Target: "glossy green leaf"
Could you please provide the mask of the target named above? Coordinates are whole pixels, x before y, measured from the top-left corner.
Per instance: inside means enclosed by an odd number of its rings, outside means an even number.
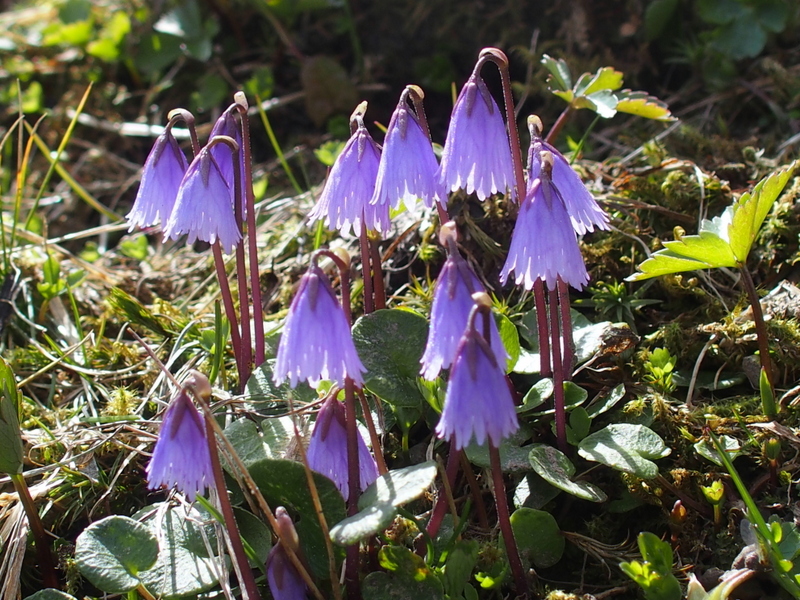
[[[51,588],[40,590],[31,595],[26,597],[24,600],[77,600],[75,597],[60,590]]]
[[[428,326],[426,319],[418,314],[405,310],[397,309],[377,310],[356,320],[353,329],[353,337],[358,354],[367,370],[365,377],[365,385],[368,390],[393,406],[412,408],[422,406],[424,399],[416,383],[420,370],[420,362],[426,342]]]
[[[579,443],[579,454],[588,460],[599,462],[618,470],[633,474],[643,479],[654,479],[658,474],[658,467],[651,459],[663,458],[669,454],[670,450],[655,432],[641,425],[623,423],[610,425],[605,428],[586,437]]]
[[[185,505],[171,505],[167,503],[159,503],[145,508],[136,515],[159,541],[158,559],[152,567],[140,574],[141,579],[147,589],[157,596],[166,598],[180,596],[194,595],[212,588],[218,583],[218,570],[216,564],[220,559],[215,555],[217,538],[208,512],[200,508],[189,507]]]
[[[615,91],[621,87],[623,80],[623,73],[611,67],[602,67],[597,72],[583,87],[580,81],[576,83],[575,90],[576,94],[588,96],[600,91]]]
[[[140,574],[155,564],[159,551],[159,546],[156,537],[147,526],[129,517],[114,515],[92,523],[76,539],[75,556],[76,565],[83,576],[99,589],[108,593],[123,593],[136,588],[140,583]]]
[[[444,600],[444,591],[441,581],[423,559],[408,549],[400,546],[383,546],[378,554],[380,565],[389,572],[374,571],[366,576],[362,584],[362,595],[364,600],[406,600],[410,599],[427,600]]]
[[[284,506],[295,520],[295,526],[299,536],[304,553],[315,576],[324,579],[328,577],[328,558],[324,534],[316,517],[316,510],[308,486],[305,469],[301,463],[288,460],[262,459],[250,465],[249,471],[270,506]],[[313,477],[324,513],[328,524],[337,523],[343,519],[346,513],[344,500],[334,482],[316,472]]]
[[[557,488],[577,497],[594,502],[604,502],[607,498],[606,494],[592,483],[580,481],[576,482],[572,480],[576,468],[566,455],[555,448],[541,444],[535,444],[529,454],[529,461],[535,472],[546,481]]]
[[[525,562],[539,569],[552,567],[559,562],[563,554],[566,541],[554,517],[548,512],[527,508],[519,508],[511,515],[510,520],[521,558]]]
[[[741,263],[745,262],[757,235],[766,217],[793,174],[797,163],[795,162],[784,169],[774,172],[756,185],[751,193],[745,193],[734,203],[732,221],[729,228],[729,239],[733,253]]]
[[[724,466],[724,463],[716,449],[712,443],[705,439],[702,439],[693,445],[696,452],[701,456],[719,466]],[[724,449],[731,461],[732,461],[741,454],[741,447],[738,441],[733,437],[726,435],[721,435],[719,438],[720,445]]]
[[[379,532],[389,526],[397,513],[397,507],[419,498],[434,482],[437,472],[436,464],[432,461],[423,463],[400,469],[391,471],[381,476],[364,491],[358,502],[360,512],[343,520],[332,527],[330,533],[331,539],[336,543],[343,546],[350,545]]]

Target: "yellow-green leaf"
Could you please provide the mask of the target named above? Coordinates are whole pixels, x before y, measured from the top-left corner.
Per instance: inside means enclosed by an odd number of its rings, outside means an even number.
[[[641,91],[622,90],[616,93],[619,99],[616,109],[618,111],[660,121],[675,121],[667,105],[662,101]]]
[[[751,193],[745,193],[733,204],[733,217],[728,231],[729,235],[730,245],[735,256],[741,263],[745,262],[752,246],[764,220],[791,177],[797,165],[796,161],[784,169],[773,173],[756,185]]]
[[[580,95],[588,95],[602,90],[615,91],[621,87],[623,80],[623,73],[611,67],[601,67],[582,90],[576,84],[576,93]]]

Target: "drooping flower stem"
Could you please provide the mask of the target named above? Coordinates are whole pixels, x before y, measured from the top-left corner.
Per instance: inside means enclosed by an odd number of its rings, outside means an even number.
[[[377,239],[369,238],[370,246],[373,282],[374,303],[375,310],[386,309],[386,295],[382,267],[382,259]]]
[[[495,64],[500,72],[503,92],[506,117],[517,188],[517,197],[521,202],[525,195],[524,173],[519,136],[516,124],[516,117],[507,56],[500,49],[488,47],[481,50],[475,69],[477,71],[487,61]]]
[[[543,377],[548,377],[552,375],[550,350],[550,346],[548,320],[548,311],[543,280],[539,278],[534,283],[533,289],[534,293],[535,306],[537,317],[537,328],[539,341],[540,373]]]
[[[423,102],[424,98],[424,91],[419,86],[413,85],[407,85],[402,95],[404,95],[411,99],[418,120],[426,136],[431,139],[430,129],[428,124]],[[450,219],[445,205],[446,199],[441,202],[433,202],[436,206],[438,215],[441,223],[447,223]]]
[[[545,139],[546,142],[552,144],[555,140],[563,127],[573,112],[573,108],[569,104],[560,115],[549,131]]]
[[[566,425],[566,416],[564,392],[564,377],[562,357],[562,349],[559,323],[558,296],[558,290],[549,290],[550,323],[553,372],[555,407],[555,414],[557,445],[561,452],[567,453]]]
[[[358,444],[358,434],[355,410],[355,383],[349,375],[345,380],[345,426],[347,433],[348,485],[348,498],[347,505],[348,517],[358,513],[358,499],[360,495],[360,474]],[[341,304],[348,323],[351,323],[350,291],[349,276],[349,264],[333,251],[323,249],[314,253],[311,260],[316,260],[318,256],[324,255],[331,259],[336,265],[340,273],[341,295]],[[360,548],[358,543],[347,547],[346,555],[345,579],[347,583],[347,596],[352,600],[360,599],[359,566],[359,558]]]
[[[47,588],[60,589],[49,541],[38,512],[22,473],[9,473],[11,480],[27,518],[35,544],[35,549],[43,584]]]
[[[493,62],[498,68],[501,78],[508,131],[517,189],[517,197],[521,205],[525,197],[526,191],[523,163],[519,135],[516,123],[516,116],[507,57],[500,49],[490,47],[482,50],[475,68],[477,70],[486,62]],[[547,311],[543,283],[540,279],[534,285],[534,298],[537,315],[537,325],[540,348],[540,374],[545,377],[551,375],[548,340],[549,332],[547,322]]]
[[[345,424],[347,432],[348,478],[348,492],[347,511],[349,517],[358,513],[358,499],[360,495],[360,474],[358,448],[358,435],[355,413],[355,385],[349,377],[345,381]],[[360,598],[359,571],[360,548],[358,543],[347,547],[346,553],[347,557],[345,575],[348,598],[355,600]]]
[[[226,270],[225,263],[219,239],[212,246],[215,267],[226,314],[230,327],[231,342],[233,346],[239,380],[243,380],[244,366],[241,362],[241,339],[237,315],[234,304]]]
[[[250,375],[252,367],[252,350],[251,339],[248,289],[244,247],[242,243],[238,243],[236,249],[237,282],[239,291],[240,329],[240,344],[239,348],[241,365],[239,386],[242,391]],[[242,191],[241,170],[238,166],[237,159],[239,152],[239,145],[231,137],[219,135],[209,141],[206,148],[210,150],[214,145],[222,143],[228,146],[233,156],[233,172],[234,188],[233,193],[235,218],[241,231],[242,219],[242,208],[240,200]],[[249,214],[253,215],[253,209],[249,209]]]
[[[529,591],[523,567],[510,521],[510,517],[500,460],[499,450],[490,440],[489,445],[490,465],[492,474],[494,493],[499,525],[506,548],[506,552],[515,582],[517,597],[529,598]]]
[[[233,556],[237,578],[244,589],[248,600],[260,600],[261,597],[246,555],[230,501],[221,465],[213,426],[209,421],[210,417],[207,412],[205,416],[206,426],[206,435],[208,442],[213,472],[217,498],[225,523],[225,528]]]
[[[738,268],[742,278],[742,282],[748,297],[753,313],[753,320],[755,325],[759,349],[760,360],[762,369],[765,372],[771,388],[774,390],[774,376],[771,358],[769,352],[769,339],[759,298],[752,277],[744,264]]]
[[[244,92],[237,92],[234,97],[237,110],[240,116],[242,139],[241,158],[244,168],[244,179],[242,183],[244,187],[246,206],[246,218],[249,258],[250,282],[253,306],[253,311],[255,346],[255,365],[259,366],[265,361],[265,343],[262,300],[260,287],[259,264],[257,249],[255,209],[252,176],[252,164],[250,142],[250,131],[248,115],[248,104]]]
[[[388,470],[383,454],[383,451],[368,404],[366,397],[363,390],[357,388],[356,392],[358,396],[364,417],[370,437],[370,442],[372,446],[379,475],[387,474]]]
[[[167,129],[171,129],[177,122],[181,120],[185,122],[190,135],[193,156],[196,156],[200,150],[200,146],[195,126],[195,119],[193,114],[188,110],[181,108],[177,108],[170,111],[167,116],[168,120],[166,127]]]
[[[462,451],[459,455],[461,466],[473,499],[474,504],[477,512],[478,522],[481,528],[485,529],[489,528],[488,516],[482,493],[474,474],[472,470],[472,466],[465,454]]]
[[[372,255],[366,227],[362,226],[361,232],[359,237],[362,268],[362,274],[364,290],[363,291],[364,313],[367,314],[374,312],[375,308],[374,304],[374,300],[372,266]]]
[[[442,485],[430,519],[426,528],[430,537],[435,538],[438,532],[448,507],[452,502],[452,492],[458,472],[462,450],[456,450],[453,443],[451,444]]]
[[[572,376],[572,370],[574,366],[574,352],[572,322],[570,309],[568,285],[559,277],[557,281],[558,298],[561,318],[561,329],[563,342],[562,363],[563,380],[570,380]]]

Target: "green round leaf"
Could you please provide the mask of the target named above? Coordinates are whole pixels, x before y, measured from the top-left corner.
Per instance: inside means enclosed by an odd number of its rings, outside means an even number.
[[[75,559],[81,574],[100,590],[109,593],[122,593],[136,588],[140,583],[139,574],[152,566],[156,561],[159,549],[155,535],[146,526],[131,518],[122,516],[110,516],[88,526],[76,539]]]
[[[322,579],[328,579],[328,558],[325,538],[316,515],[316,509],[309,490],[305,469],[301,463],[288,460],[262,459],[252,464],[249,469],[251,475],[270,506],[274,507],[283,506],[289,511],[294,519],[303,550],[314,575]],[[336,486],[330,479],[315,473],[314,480],[322,507],[328,524],[339,523],[346,515],[344,499]]]
[[[355,543],[388,527],[397,513],[397,507],[420,497],[434,482],[437,471],[436,463],[429,461],[420,464],[388,472],[380,477],[365,490],[358,503],[360,512],[340,522],[330,529],[331,540],[340,545],[345,546]]]
[[[25,600],[77,600],[75,597],[60,590],[51,588],[40,590],[24,599]]]
[[[353,328],[353,337],[358,354],[367,370],[365,377],[365,387],[392,406],[411,408],[420,406],[424,399],[416,383],[420,370],[420,362],[426,342],[428,326],[426,319],[416,313],[399,309],[377,310],[358,319]]]
[[[157,596],[167,598],[179,596],[194,595],[207,590],[218,583],[217,570],[214,563],[220,559],[212,554],[216,547],[216,538],[210,515],[204,510],[165,503],[158,503],[142,510],[136,515],[159,540],[160,549],[157,561],[153,567],[141,573],[140,578],[147,588]]]
[[[604,492],[589,482],[575,482],[571,479],[575,472],[575,468],[571,461],[561,452],[555,448],[542,444],[538,444],[533,446],[529,454],[530,463],[535,472],[550,484],[568,493],[583,499],[595,502],[603,502],[608,498]]]
[[[543,511],[527,508],[519,508],[511,515],[510,520],[514,535],[522,560],[539,568],[548,568],[558,563],[563,554],[565,546],[565,540],[555,519],[550,513]]]
[[[600,462],[618,470],[633,474],[644,479],[652,479],[658,475],[658,466],[649,459],[657,459],[668,455],[670,450],[656,433],[642,425],[632,424],[613,424],[588,436],[579,443],[579,454],[588,460]]]

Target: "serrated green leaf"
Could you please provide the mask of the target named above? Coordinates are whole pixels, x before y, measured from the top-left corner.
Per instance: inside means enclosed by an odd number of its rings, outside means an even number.
[[[582,90],[579,84],[576,84],[575,89],[576,94],[587,96],[602,90],[609,91],[615,91],[621,87],[623,80],[623,73],[611,67],[602,67],[597,72],[586,84]]]
[[[729,243],[715,234],[708,231],[702,231],[697,235],[684,236],[679,240],[668,241],[663,244],[671,254],[703,263],[708,266],[701,268],[730,267],[737,267],[737,261]]]
[[[667,250],[661,250],[653,254],[653,255],[638,266],[639,271],[626,278],[626,281],[639,281],[654,277],[676,273],[704,269],[709,267],[705,262],[692,259],[688,259],[675,254]]]
[[[792,176],[797,165],[796,161],[784,169],[774,172],[757,184],[751,193],[745,193],[734,203],[732,221],[729,227],[729,235],[730,245],[734,254],[738,261],[744,264],[762,224],[772,207]]]
[[[659,121],[672,121],[677,120],[672,115],[666,103],[644,92],[637,91],[626,90],[616,91],[618,101],[615,107],[617,111]]]
[[[541,62],[545,67],[549,71],[550,75],[547,80],[548,87],[555,93],[557,91],[571,92],[573,86],[571,76],[568,65],[564,59],[554,59],[546,54],[542,56]]]

